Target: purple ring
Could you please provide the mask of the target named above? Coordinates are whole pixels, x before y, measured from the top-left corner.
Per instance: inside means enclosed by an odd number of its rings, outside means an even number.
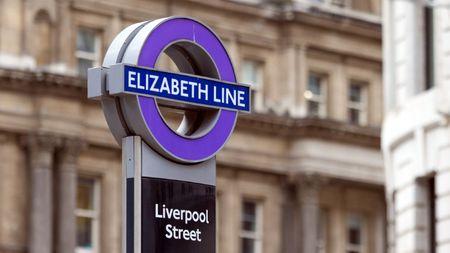
[[[185,161],[203,161],[215,155],[223,146],[233,131],[237,116],[237,112],[223,109],[219,112],[218,119],[213,127],[207,134],[195,139],[185,138],[179,135],[167,126],[159,112],[155,99],[153,98],[138,96],[139,106],[148,129],[162,148],[172,155]],[[138,66],[154,67],[159,56],[167,46],[176,41],[182,40],[186,40],[199,45],[210,55],[217,68],[221,80],[232,82],[236,82],[236,79],[233,66],[229,57],[219,38],[208,28],[204,25],[192,19],[184,18],[174,18],[161,22],[148,36],[140,52],[138,62]]]

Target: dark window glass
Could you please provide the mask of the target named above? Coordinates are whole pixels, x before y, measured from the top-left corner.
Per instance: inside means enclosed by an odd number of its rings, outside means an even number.
[[[361,215],[352,214],[348,216],[347,225],[347,240],[349,245],[355,245],[353,246],[362,245],[362,233],[363,221]]]
[[[348,110],[348,117],[350,122],[355,124],[359,124],[360,122],[360,111],[356,109],[351,108],[349,109]]]
[[[81,51],[94,53],[95,51],[95,44],[96,32],[91,30],[80,30],[78,31],[77,40],[77,50]]]
[[[309,76],[308,89],[312,94],[317,95],[321,95],[321,89],[322,77],[316,74],[310,74]]]
[[[434,57],[434,34],[433,30],[434,26],[433,18],[434,16],[433,11],[433,7],[429,6],[424,8],[424,26],[425,32],[424,40],[425,62],[424,66],[425,66],[424,72],[425,78],[425,89],[429,89],[434,87]]]
[[[78,247],[87,248],[91,249],[93,244],[92,239],[92,219],[83,217],[77,217],[77,245]]]
[[[359,245],[361,242],[360,233],[361,231],[357,228],[350,228],[349,231],[349,243]]]
[[[431,253],[435,253],[436,251],[436,221],[437,223],[436,216],[436,187],[435,178],[436,177],[432,176],[428,179],[428,195],[429,203],[428,207],[429,209],[428,211],[429,217],[428,221],[430,225],[429,228],[430,232],[429,234],[430,248],[429,252]]]
[[[353,102],[361,102],[362,93],[362,89],[361,85],[357,84],[351,84],[350,87],[349,96],[349,100]]]
[[[250,202],[245,202],[243,203],[242,218],[242,229],[245,231],[256,231],[256,203]]]
[[[255,240],[253,239],[243,238],[242,241],[242,246],[241,253],[255,253]]]
[[[94,180],[85,178],[80,178],[78,179],[77,192],[77,208],[79,209],[90,210],[94,209]]]

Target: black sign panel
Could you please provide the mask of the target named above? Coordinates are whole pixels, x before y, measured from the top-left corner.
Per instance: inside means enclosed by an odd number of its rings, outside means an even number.
[[[143,177],[142,180],[142,253],[208,253],[215,252],[215,186],[172,180]],[[128,185],[132,184],[132,180],[128,180]]]

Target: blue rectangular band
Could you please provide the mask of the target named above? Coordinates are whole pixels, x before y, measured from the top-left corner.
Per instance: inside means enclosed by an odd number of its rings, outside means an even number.
[[[250,95],[251,91],[249,86],[235,83],[226,82],[219,80],[179,73],[174,73],[139,67],[127,65],[124,65],[123,80],[123,91],[139,95],[157,97],[162,99],[166,99],[190,103],[202,106],[236,110],[246,112],[250,112]]]

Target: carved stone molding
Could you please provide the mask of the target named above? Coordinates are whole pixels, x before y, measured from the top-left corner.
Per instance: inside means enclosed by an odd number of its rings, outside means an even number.
[[[253,113],[248,115],[244,114],[239,117],[236,130],[241,131],[249,131],[253,133],[267,134],[273,136],[287,138],[314,138],[351,144],[378,149],[380,148],[380,127],[360,126],[330,119],[306,118],[293,118],[289,116],[282,116],[271,114],[261,114]]]
[[[21,141],[22,145],[23,145],[31,150],[32,149],[37,148],[39,149],[48,151],[53,150],[61,144],[61,138],[57,136],[52,134],[36,133],[30,133],[30,134],[23,136]]]
[[[300,178],[299,183],[297,186],[299,202],[303,205],[312,205],[316,206],[318,205],[319,197],[320,187],[322,184],[322,180],[320,176],[319,176],[313,175],[315,176],[302,177]]]
[[[330,179],[329,178],[318,173],[299,172],[295,172],[291,174],[288,177],[289,184],[294,185],[298,191],[301,191],[302,187],[303,189],[307,188],[312,189],[319,190],[321,186],[326,185],[330,183]]]
[[[312,187],[317,189],[321,186],[329,183],[329,178],[326,177],[317,173],[299,173],[297,177],[297,180],[298,184],[305,186]]]
[[[85,141],[84,141],[80,139],[64,139],[61,141],[61,145],[58,154],[60,159],[60,163],[63,164],[76,164],[78,158],[81,151],[87,146]],[[63,167],[59,169],[64,169]]]
[[[61,145],[61,138],[57,136],[49,134],[34,134],[32,133],[21,137],[21,144],[29,151],[30,157],[30,162],[31,168],[50,168],[53,160],[53,153],[56,148]]]
[[[35,71],[29,71],[10,69],[6,69],[0,68],[0,88],[7,90],[13,90],[30,93],[39,93],[63,95],[66,96],[83,98],[87,100],[86,95],[86,80],[78,77]]]

